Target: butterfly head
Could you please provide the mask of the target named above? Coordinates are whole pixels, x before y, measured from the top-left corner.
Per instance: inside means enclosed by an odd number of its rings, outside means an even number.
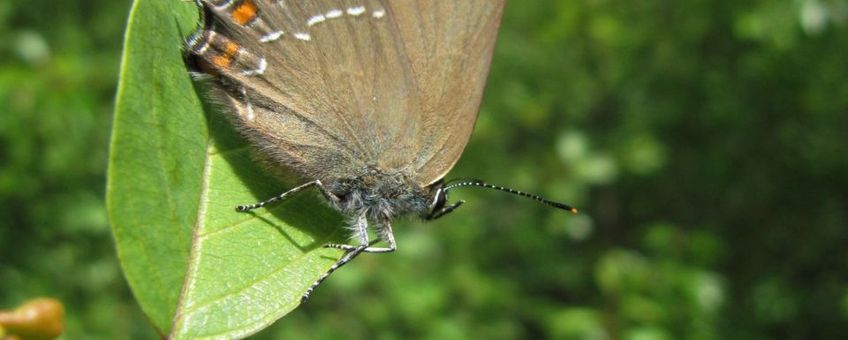
[[[440,180],[433,184],[428,187],[429,191],[429,195],[428,200],[429,203],[424,215],[425,218],[436,215],[436,214],[444,209],[447,203],[448,198],[447,195],[447,191],[443,180]]]

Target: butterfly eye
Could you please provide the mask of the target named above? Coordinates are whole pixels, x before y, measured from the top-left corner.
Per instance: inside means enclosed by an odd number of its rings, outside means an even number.
[[[432,197],[432,200],[429,207],[429,215],[432,215],[443,208],[445,206],[447,199],[447,192],[443,186],[439,185],[436,189]]]

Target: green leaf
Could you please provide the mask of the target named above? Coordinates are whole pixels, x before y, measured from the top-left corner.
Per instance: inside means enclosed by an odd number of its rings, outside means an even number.
[[[202,107],[181,59],[179,36],[193,29],[192,21],[196,20],[196,10],[178,1],[154,1],[136,1],[133,7],[127,27],[110,151],[107,196],[108,211],[119,257],[127,280],[142,309],[160,332],[170,329],[186,270],[193,226],[197,215],[208,134]]]
[[[205,109],[183,63],[180,48],[183,37],[196,27],[196,10],[191,2],[151,0],[136,0],[132,11],[127,32],[113,131],[107,194],[109,214],[122,267],[139,304],[160,332],[176,338],[216,337],[231,338],[254,334],[298,306],[302,293],[341,256],[338,250],[320,248],[324,243],[340,240],[344,230],[338,214],[328,208],[312,195],[302,195],[254,213],[237,213],[234,205],[260,201],[291,188],[293,183],[282,183],[257,166],[250,154],[250,149],[226,121],[224,113]]]
[[[271,178],[261,175],[245,147],[220,147],[213,143],[208,153],[209,157],[204,177],[208,184],[207,189],[201,196],[201,210],[194,236],[194,241],[185,290],[181,299],[172,335],[176,338],[218,337],[227,338],[246,336],[265,327],[295,308],[308,287],[336,261],[340,251],[320,248],[343,231],[335,214],[320,205],[314,198],[296,198],[255,215],[235,212],[233,202],[255,202],[260,197],[271,197],[283,187]],[[253,190],[244,187],[245,180]],[[248,178],[238,174],[253,174]],[[293,228],[292,226],[316,226]]]

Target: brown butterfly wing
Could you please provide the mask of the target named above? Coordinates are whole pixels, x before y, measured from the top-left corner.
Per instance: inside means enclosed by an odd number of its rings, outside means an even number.
[[[419,116],[419,132],[416,136],[417,154],[413,165],[417,170],[417,183],[428,185],[441,179],[457,162],[471,135],[475,122],[490,64],[498,28],[502,14],[504,2],[500,0],[422,1],[401,1],[390,1],[388,5],[397,21],[401,23],[398,27],[411,70],[421,106]]]
[[[466,144],[475,120],[502,3],[488,0],[468,1],[308,1],[237,0],[233,1],[205,1],[207,29],[190,39],[188,49],[225,77],[224,88],[234,105],[238,122],[269,155],[305,175],[320,178],[337,178],[374,168],[387,172],[404,172],[415,177],[420,184],[435,181],[451,168]]]

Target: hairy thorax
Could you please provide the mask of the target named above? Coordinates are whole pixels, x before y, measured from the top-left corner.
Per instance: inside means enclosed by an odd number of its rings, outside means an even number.
[[[376,170],[370,170],[356,177],[327,180],[325,184],[328,190],[339,198],[338,202],[334,202],[336,208],[346,213],[357,215],[365,214],[370,219],[383,221],[390,220],[394,217],[410,214],[423,214],[427,211],[430,198],[430,190],[419,186],[405,174],[386,174]]]

